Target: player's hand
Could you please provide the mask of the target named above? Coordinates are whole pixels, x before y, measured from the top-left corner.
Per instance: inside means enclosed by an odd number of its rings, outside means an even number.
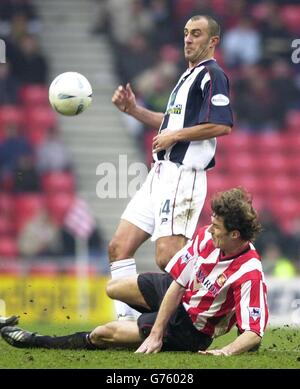
[[[158,339],[151,336],[151,333],[148,338],[145,339],[145,340],[135,352],[136,353],[146,353],[144,354],[156,353],[160,352],[160,351],[162,347],[162,341]]]
[[[112,102],[120,111],[125,112],[130,114],[132,110],[136,107],[136,100],[135,95],[132,90],[130,84],[128,83],[125,87],[121,85],[116,89],[114,93],[112,98]]]
[[[223,356],[230,356],[230,353],[225,351],[221,349],[216,349],[214,350],[198,351],[199,354],[204,355]]]
[[[154,153],[156,153],[162,150],[166,150],[167,149],[175,143],[176,143],[175,136],[175,131],[169,131],[166,129],[159,134],[154,137],[153,139],[152,148]]]

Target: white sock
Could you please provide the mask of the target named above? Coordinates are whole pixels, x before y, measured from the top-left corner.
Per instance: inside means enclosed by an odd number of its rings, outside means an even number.
[[[130,259],[119,260],[111,263],[111,273],[112,279],[119,279],[128,277],[133,276],[137,274],[136,267],[135,258],[128,258]],[[136,320],[140,313],[127,305],[127,304],[118,300],[114,300],[115,308],[118,320]]]

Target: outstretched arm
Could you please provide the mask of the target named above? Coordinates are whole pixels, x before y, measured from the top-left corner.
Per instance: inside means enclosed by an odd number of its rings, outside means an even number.
[[[183,295],[185,291],[185,289],[175,281],[173,281],[168,290],[162,302],[155,322],[153,326],[150,334],[136,351],[136,353],[157,353],[161,350],[163,337],[166,327],[170,318],[180,303]]]
[[[231,343],[221,349],[210,350],[206,351],[199,351],[200,354],[205,355],[226,356],[237,355],[246,352],[250,350],[254,347],[259,345],[261,341],[261,337],[252,331],[246,331],[239,336]]]
[[[129,82],[125,87],[121,85],[116,89],[112,98],[112,102],[119,110],[128,114],[146,125],[151,127],[154,129],[159,129],[163,119],[164,115],[163,113],[160,113],[149,110],[139,105],[137,105],[135,95],[132,90]]]

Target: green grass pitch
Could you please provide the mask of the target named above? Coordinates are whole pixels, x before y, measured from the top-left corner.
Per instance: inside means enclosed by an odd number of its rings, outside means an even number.
[[[69,369],[96,369],[140,369],[181,369],[208,369],[212,368],[265,369],[275,368],[300,369],[300,329],[284,328],[271,328],[266,331],[260,351],[232,357],[221,357],[203,356],[191,353],[177,352],[164,353],[150,355],[134,354],[132,350],[124,350],[120,349],[100,351],[47,350],[43,349],[19,349],[11,347],[0,338],[0,369],[15,369]],[[33,324],[25,328],[49,335],[62,335],[87,329],[89,326],[82,327],[67,325],[58,326],[52,325]],[[236,330],[215,340],[210,348],[219,347],[228,343],[236,336]]]

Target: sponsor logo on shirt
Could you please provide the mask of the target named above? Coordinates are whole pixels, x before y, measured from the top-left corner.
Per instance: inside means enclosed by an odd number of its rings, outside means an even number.
[[[181,263],[188,263],[190,260],[191,259],[193,258],[193,255],[188,252],[184,255],[182,255],[180,259],[181,259]]]
[[[226,96],[222,94],[219,94],[212,96],[211,101],[213,105],[218,106],[225,106],[229,104],[229,98]]]
[[[175,106],[171,107],[167,110],[167,114],[181,114],[182,110],[182,104],[176,104]]]
[[[217,295],[218,291],[219,291],[217,287],[206,275],[200,268],[199,270],[196,274],[196,278],[197,282],[195,285],[194,289],[199,289],[200,284],[207,290],[213,294],[215,296]]]
[[[259,307],[248,307],[250,317],[251,317],[255,320],[256,320],[261,317],[261,308]]]

